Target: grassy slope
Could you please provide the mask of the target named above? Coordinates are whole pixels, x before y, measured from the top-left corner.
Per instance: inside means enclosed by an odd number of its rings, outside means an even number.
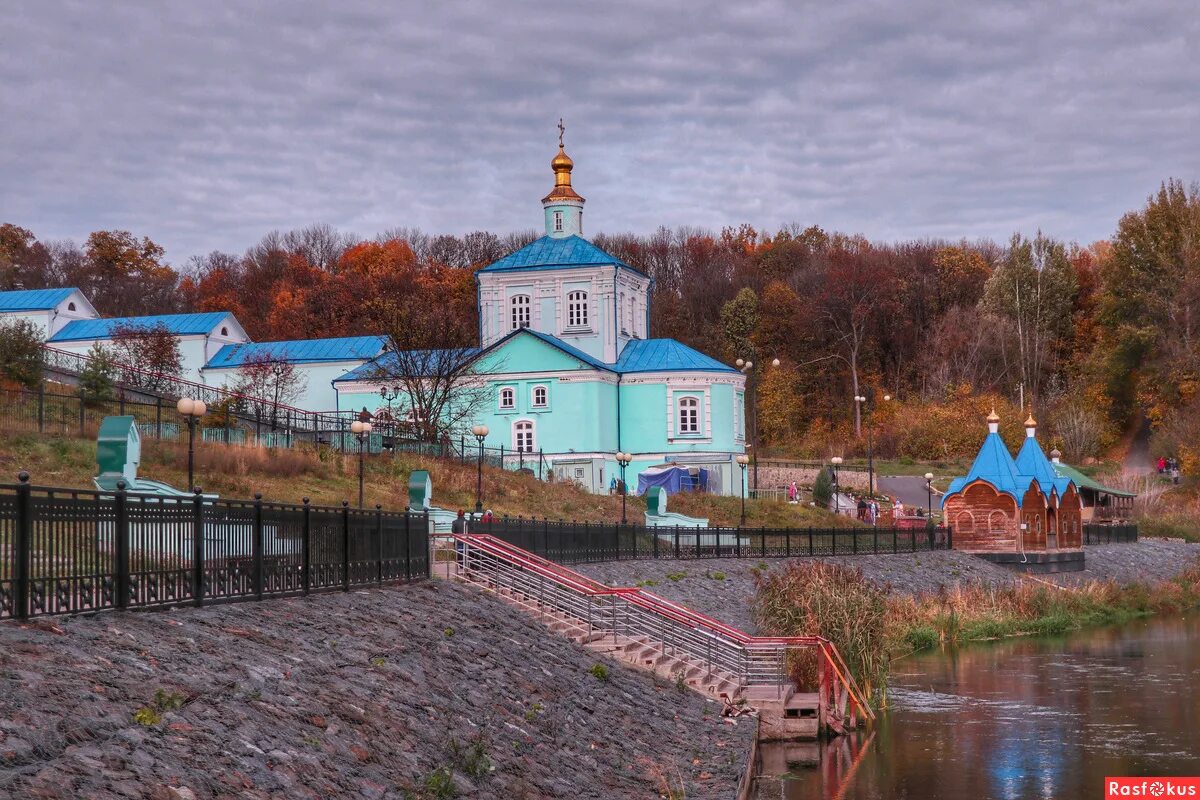
[[[357,500],[357,458],[313,449],[275,450],[209,444],[196,446],[196,482],[207,491],[233,498],[247,498],[260,491],[267,500],[298,503],[305,495],[318,505]],[[497,514],[617,522],[622,512],[619,496],[593,495],[572,485],[540,482],[515,473],[484,467],[484,504]],[[0,430],[0,483],[14,483],[19,470],[27,470],[36,485],[90,488],[96,471],[94,441]],[[475,501],[476,475],[475,466],[402,454],[367,458],[365,495],[367,505],[381,504],[387,508],[401,508],[407,504],[407,480],[412,469],[429,469],[432,478],[435,506],[472,509]],[[747,525],[775,527],[847,525],[846,520],[819,510],[777,502],[747,502]],[[176,443],[145,440],[140,474],[180,487],[186,486],[187,447]],[[672,497],[670,510],[708,518],[713,525],[737,525],[740,513],[740,498],[700,495]],[[640,523],[645,509],[643,499],[631,495],[627,501],[630,522]]]

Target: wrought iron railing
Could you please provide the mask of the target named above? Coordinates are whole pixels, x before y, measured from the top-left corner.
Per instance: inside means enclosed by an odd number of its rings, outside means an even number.
[[[105,492],[32,486],[23,472],[18,485],[0,486],[0,619],[102,610],[254,599],[417,579],[428,576],[428,519],[426,514],[335,507],[239,500],[218,500],[198,495],[179,498],[139,494],[125,491]]]

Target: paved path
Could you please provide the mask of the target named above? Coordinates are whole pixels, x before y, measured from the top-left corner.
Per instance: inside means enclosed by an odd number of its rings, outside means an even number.
[[[1150,425],[1149,420],[1143,420],[1142,425],[1134,435],[1132,440],[1123,465],[1124,470],[1139,475],[1149,475],[1156,471],[1155,461],[1152,457],[1150,451]]]
[[[886,476],[880,475],[877,479],[878,492],[899,499],[909,508],[926,508],[929,500],[926,489],[925,478],[918,476]],[[936,509],[939,501],[939,494],[935,491],[932,499]]]

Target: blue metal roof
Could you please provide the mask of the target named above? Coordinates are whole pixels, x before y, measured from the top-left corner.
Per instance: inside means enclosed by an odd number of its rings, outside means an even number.
[[[954,479],[942,499],[943,507],[946,499],[977,480],[985,481],[998,491],[1012,496],[1019,508],[1023,503],[1024,496],[1033,480],[1033,476],[1021,474],[1007,448],[998,433],[989,432],[983,443],[977,456],[966,476]]]
[[[649,339],[645,340],[632,340],[625,345],[615,366],[616,371],[622,373],[673,371],[705,371],[738,372],[735,368],[728,366],[673,339]]]
[[[491,272],[511,270],[542,269],[582,266],[615,265],[631,269],[628,265],[597,247],[578,235],[572,235],[567,237],[557,238],[545,236],[483,268],[479,272]]]
[[[140,317],[106,318],[71,321],[47,341],[52,342],[60,342],[110,338],[113,328],[125,326],[143,328],[155,327],[160,324],[166,327],[169,332],[176,335],[202,335],[211,333],[223,320],[232,316],[229,311],[200,313],[144,316]]]
[[[362,336],[354,337],[233,344],[225,345],[206,364],[205,369],[226,368],[236,368],[251,360],[262,360],[283,361],[291,363],[317,363],[373,359],[382,352],[388,341],[386,336]]]
[[[10,312],[25,311],[51,310],[77,290],[73,288],[56,288],[52,289],[18,290],[0,292],[0,311]]]
[[[334,379],[333,383],[375,380],[384,381],[393,376],[398,376],[401,370],[397,353],[390,351],[380,355]],[[410,359],[410,365],[420,370],[423,363],[432,362],[436,355],[448,352],[459,353],[466,357],[479,353],[479,348],[464,348],[459,350],[424,350],[406,351]]]
[[[1070,479],[1059,475],[1045,454],[1034,436],[1027,436],[1014,462],[1020,474],[1031,476],[1038,482],[1044,494],[1049,495],[1056,491],[1061,498],[1072,482]]]

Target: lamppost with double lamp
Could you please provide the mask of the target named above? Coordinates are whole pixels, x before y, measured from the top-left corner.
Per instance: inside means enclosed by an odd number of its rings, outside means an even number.
[[[472,427],[472,432],[478,443],[477,476],[477,483],[476,502],[475,507],[476,513],[482,513],[483,509],[481,496],[482,488],[482,465],[484,441],[490,431],[486,425],[478,424]]]
[[[838,495],[839,489],[839,468],[843,461],[842,457],[835,456],[830,459],[834,469],[833,476],[833,492],[835,503],[835,515],[840,514],[840,503]]]
[[[740,526],[744,526],[746,521],[746,512],[745,508],[746,492],[746,469],[750,458],[744,454],[739,454],[735,459],[742,471],[741,482],[741,507]]]
[[[934,477],[933,473],[927,472],[924,476],[926,481],[927,495],[927,516],[932,525],[932,510],[931,506],[932,502],[932,481]]]
[[[364,468],[365,446],[369,439],[369,435],[373,427],[370,422],[363,420],[355,420],[351,423],[350,430],[359,442],[359,460],[358,477],[359,489],[358,506],[361,510],[364,506]]]
[[[755,498],[759,487],[758,478],[758,465],[759,461],[757,435],[757,404],[756,400],[757,386],[754,370],[754,361],[739,358],[734,362],[738,369],[747,376],[747,398],[750,406],[752,425],[751,423],[750,449],[754,459],[753,481],[755,485]],[[770,366],[779,367],[781,363],[779,358],[773,358]]]
[[[621,477],[620,482],[620,488],[622,500],[622,510],[621,525],[627,524],[626,505],[627,490],[626,477],[626,469],[632,460],[632,455],[624,452],[617,452],[616,459],[620,468]]]
[[[194,431],[199,420],[207,411],[207,406],[203,401],[186,398],[181,398],[177,404],[177,411],[185,417],[189,432],[188,443],[188,492],[194,492]]]
[[[873,414],[874,409],[872,408],[869,413],[869,417],[867,425],[868,441],[868,467],[869,483],[868,492],[870,496],[874,497],[873,444],[874,419]],[[867,402],[868,398],[864,395],[856,395],[854,399],[859,408],[858,418],[862,417],[861,405]],[[892,399],[891,394],[884,394],[883,399],[886,403]]]

